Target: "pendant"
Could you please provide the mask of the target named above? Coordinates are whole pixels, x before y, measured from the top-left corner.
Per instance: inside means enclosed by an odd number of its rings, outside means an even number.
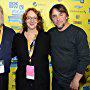
[[[31,61],[31,57],[29,61],[30,63]]]

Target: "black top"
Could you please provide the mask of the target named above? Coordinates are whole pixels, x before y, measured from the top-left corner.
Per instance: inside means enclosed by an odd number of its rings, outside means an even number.
[[[58,78],[59,80],[63,82],[64,80],[66,83],[72,80],[76,72],[81,73],[79,74],[83,74],[87,65],[90,64],[89,55],[89,47],[88,45],[86,33],[80,28],[71,24],[66,30],[62,31],[61,32],[56,29],[58,28],[55,28],[55,27],[49,30],[49,33],[51,37],[51,57],[53,69],[54,76]]]
[[[16,55],[18,59],[18,66],[16,74],[16,82],[18,86],[21,89],[19,90],[24,90],[22,89],[27,90],[49,90],[49,62],[48,58],[49,48],[49,38],[48,34],[42,31],[41,33],[40,31],[36,39],[34,51],[32,57],[31,64],[29,63],[29,59],[28,48],[27,41],[24,35],[25,34],[16,34],[14,38],[13,46],[12,50],[14,55]],[[27,81],[25,73],[26,73],[26,65],[34,65],[35,69],[35,80],[31,81],[33,80],[29,80]],[[30,88],[34,87],[33,88],[33,89]],[[25,89],[26,88],[28,89]]]

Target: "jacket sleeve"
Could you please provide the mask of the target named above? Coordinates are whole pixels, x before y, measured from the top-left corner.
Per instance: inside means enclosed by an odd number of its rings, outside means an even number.
[[[13,39],[12,46],[12,53],[11,54],[12,58],[16,56],[16,44],[17,46],[16,39],[16,34],[15,34]]]
[[[82,30],[79,30],[76,36],[76,42],[77,52],[79,63],[77,68],[77,72],[81,74],[84,74],[85,70],[88,64],[89,65],[90,64],[90,60],[89,51],[89,47],[87,39],[87,36],[85,32],[83,31],[85,30],[80,29]]]

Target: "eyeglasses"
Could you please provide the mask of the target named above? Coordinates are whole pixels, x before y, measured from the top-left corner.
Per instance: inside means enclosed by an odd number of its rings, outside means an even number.
[[[32,21],[30,20],[36,21],[37,19],[37,17],[27,17],[26,21],[27,20],[29,20]]]

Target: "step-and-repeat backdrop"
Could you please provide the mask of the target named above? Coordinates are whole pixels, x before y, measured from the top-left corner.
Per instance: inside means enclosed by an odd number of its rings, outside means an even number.
[[[17,32],[19,32],[22,28],[22,15],[25,11],[27,8],[32,7],[33,7],[40,11],[42,16],[44,20],[43,23],[44,21],[44,27],[45,31],[48,31],[53,25],[54,24],[50,21],[49,16],[49,11],[52,6],[58,3],[64,4],[68,10],[69,14],[69,22],[78,26],[84,29],[87,34],[88,38],[89,45],[90,47],[90,0],[0,0],[0,4],[3,8],[4,12],[4,21],[6,25],[12,28]],[[17,61],[15,57],[13,60],[12,58],[11,70],[10,75],[10,79],[9,90],[14,90],[15,84],[15,75],[16,65],[16,61]],[[51,69],[51,65],[50,63],[50,67]]]

